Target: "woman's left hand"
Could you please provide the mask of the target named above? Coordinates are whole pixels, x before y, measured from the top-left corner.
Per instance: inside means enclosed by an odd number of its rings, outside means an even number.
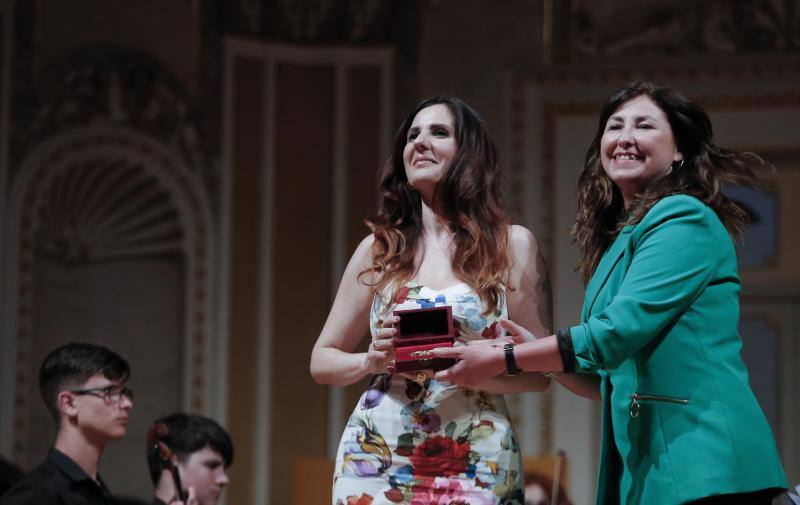
[[[433,349],[437,357],[452,358],[459,360],[456,364],[449,368],[436,373],[434,377],[437,381],[448,382],[465,387],[472,388],[496,376],[505,371],[505,355],[501,346],[471,345],[469,346],[447,347]]]

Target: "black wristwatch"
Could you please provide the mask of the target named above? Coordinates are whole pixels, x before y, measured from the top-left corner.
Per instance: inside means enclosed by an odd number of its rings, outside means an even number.
[[[506,366],[506,370],[505,374],[509,376],[513,376],[518,374],[521,370],[517,367],[513,351],[515,345],[508,343],[503,346],[503,349],[505,354]]]

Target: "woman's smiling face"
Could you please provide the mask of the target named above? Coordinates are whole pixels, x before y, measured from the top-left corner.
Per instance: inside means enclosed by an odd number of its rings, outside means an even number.
[[[444,104],[435,104],[420,110],[415,116],[407,134],[407,141],[403,154],[403,158],[407,179],[410,185],[426,196],[432,195],[436,185],[449,167],[458,151],[453,117],[448,107]]]
[[[620,189],[626,206],[653,181],[669,173],[672,163],[683,159],[682,154],[678,151],[668,119],[662,110],[646,95],[640,95],[623,103],[608,119],[600,144],[600,156],[602,165],[606,174]]]

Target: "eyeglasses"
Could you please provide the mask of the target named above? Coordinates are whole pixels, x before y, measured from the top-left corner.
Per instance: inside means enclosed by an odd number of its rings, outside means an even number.
[[[115,386],[106,386],[104,387],[70,390],[71,393],[78,395],[93,395],[104,399],[106,403],[117,403],[121,401],[122,396],[124,396],[133,402],[134,394],[133,390],[127,387],[119,388]]]

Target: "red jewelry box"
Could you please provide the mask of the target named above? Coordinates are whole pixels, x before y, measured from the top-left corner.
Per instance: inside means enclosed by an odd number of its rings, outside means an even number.
[[[414,372],[424,370],[432,370],[436,371],[448,368],[455,364],[455,359],[433,357],[433,349],[441,347],[452,347],[454,343],[454,329],[452,315],[452,309],[449,305],[439,307],[402,310],[393,311],[393,315],[399,316],[400,320],[397,326],[398,334],[393,340],[395,347],[395,372]]]

